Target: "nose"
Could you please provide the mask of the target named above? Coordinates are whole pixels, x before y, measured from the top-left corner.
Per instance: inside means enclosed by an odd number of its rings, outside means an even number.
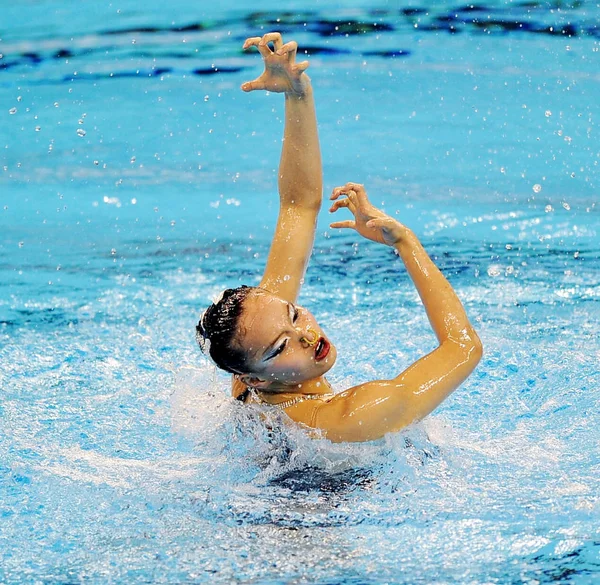
[[[300,335],[300,342],[306,343],[308,346],[312,346],[316,345],[319,337],[316,331],[315,331],[308,325],[305,332],[298,330]]]

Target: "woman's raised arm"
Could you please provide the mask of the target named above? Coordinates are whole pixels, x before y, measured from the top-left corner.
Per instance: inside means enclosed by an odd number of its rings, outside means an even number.
[[[293,418],[320,429],[333,441],[361,441],[377,439],[389,432],[397,431],[429,414],[455,389],[462,383],[475,368],[482,355],[482,345],[466,314],[460,301],[451,286],[430,258],[413,232],[369,203],[363,185],[349,183],[334,190],[331,212],[346,206],[352,213],[355,219],[331,223],[332,228],[352,228],[366,238],[395,247],[417,289],[439,343],[438,347],[392,379],[371,381],[342,392],[326,403],[298,406],[296,410],[288,409],[287,413]]]
[[[293,41],[284,44],[280,33],[270,33],[260,37],[249,38],[244,45],[245,49],[256,46],[264,59],[265,71],[256,80],[242,84],[243,91],[265,90],[285,94],[285,123],[283,144],[278,181],[280,201],[280,211],[266,266],[260,285],[289,302],[296,301],[313,246],[317,217],[322,202],[322,170],[313,93],[309,77],[304,72],[308,66],[307,60],[296,64],[297,43]]]

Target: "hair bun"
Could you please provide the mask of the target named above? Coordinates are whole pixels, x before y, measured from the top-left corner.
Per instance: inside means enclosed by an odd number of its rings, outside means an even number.
[[[234,289],[225,289],[200,316],[195,333],[196,340],[203,354],[214,364],[218,367],[232,373],[239,373],[245,370],[246,352],[239,348],[233,346],[233,340],[238,328],[244,300],[253,289],[244,285]]]

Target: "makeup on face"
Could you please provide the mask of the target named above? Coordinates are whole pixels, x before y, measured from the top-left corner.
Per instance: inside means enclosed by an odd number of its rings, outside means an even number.
[[[323,375],[335,362],[335,353],[331,353],[332,345],[321,332],[313,317],[306,309],[276,297],[262,295],[254,298],[252,304],[248,306],[249,313],[244,343],[258,349],[256,354],[256,374],[282,380],[291,379],[296,380],[309,379]]]

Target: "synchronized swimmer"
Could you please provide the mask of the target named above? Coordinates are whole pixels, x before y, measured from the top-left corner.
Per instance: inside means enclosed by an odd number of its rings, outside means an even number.
[[[264,61],[265,69],[258,79],[242,84],[245,92],[260,90],[283,93],[285,97],[285,125],[278,184],[280,200],[279,216],[263,276],[259,286],[229,289],[203,313],[196,328],[196,337],[203,352],[220,368],[233,374],[232,391],[234,397],[245,402],[258,402],[281,409],[294,421],[315,429],[332,441],[370,441],[399,430],[428,415],[471,374],[481,358],[482,345],[454,290],[430,258],[412,231],[371,204],[363,185],[351,181],[333,190],[331,212],[344,208],[349,210],[354,219],[333,222],[330,227],[352,229],[368,240],[395,248],[419,294],[440,345],[392,379],[370,381],[334,394],[325,376],[335,363],[337,355],[336,347],[323,332],[312,314],[296,302],[313,246],[318,215],[322,202],[322,170],[316,118],[311,82],[305,72],[309,62],[296,63],[297,42],[284,43],[280,34],[275,32],[245,40],[244,50],[256,46]]]

